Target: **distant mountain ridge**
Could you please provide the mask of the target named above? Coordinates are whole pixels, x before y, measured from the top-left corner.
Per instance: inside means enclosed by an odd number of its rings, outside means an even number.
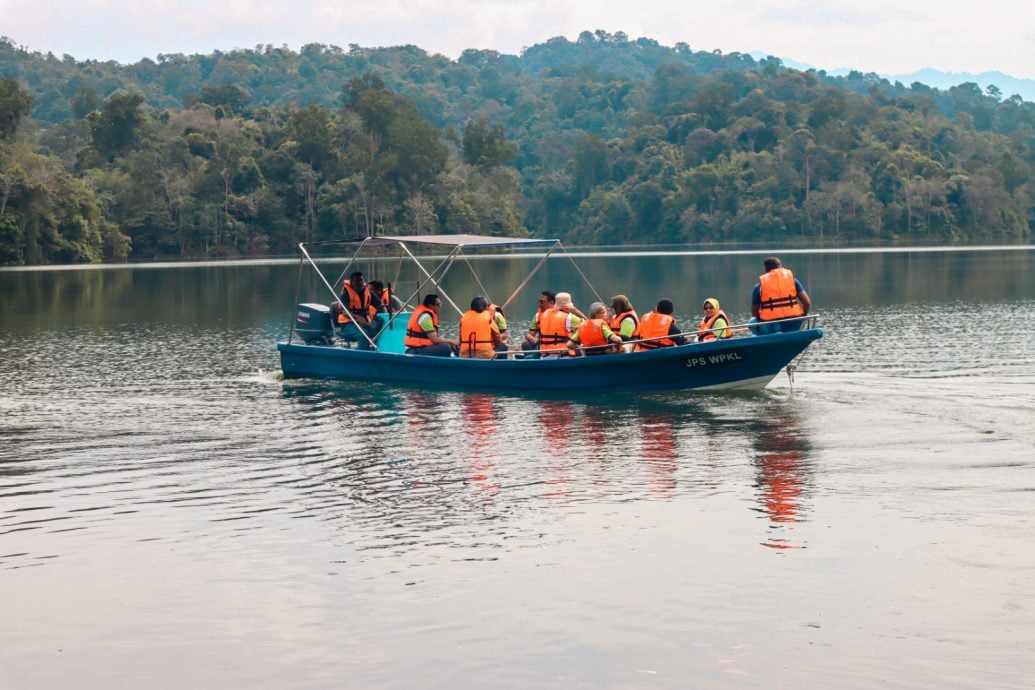
[[[879,76],[893,82],[897,81],[908,87],[915,81],[934,88],[945,90],[964,83],[977,83],[984,91],[990,85],[995,85],[1001,92],[1004,99],[1016,94],[1026,101],[1035,102],[1035,79],[1025,79],[1012,76],[999,71],[988,71],[976,74],[965,72],[946,72],[932,68],[927,68],[908,74],[892,74],[878,73]],[[779,58],[786,67],[801,70],[820,69],[815,66],[788,58]],[[827,74],[834,76],[845,76],[853,72],[850,67],[825,70]],[[765,58],[768,54],[762,51],[754,51],[749,54],[756,59]]]
[[[963,83],[970,82],[976,83],[984,89],[991,85],[995,85],[1002,93],[1004,99],[1016,94],[1026,101],[1035,102],[1035,80],[1017,78],[998,71],[990,71],[977,74],[965,73],[944,72],[931,68],[927,68],[910,74],[902,75],[881,75],[892,81],[899,81],[908,86],[915,81],[943,90]]]

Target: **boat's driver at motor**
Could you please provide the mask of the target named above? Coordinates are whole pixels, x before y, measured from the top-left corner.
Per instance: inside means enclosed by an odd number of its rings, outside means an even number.
[[[804,288],[789,269],[784,268],[778,257],[766,257],[764,261],[765,272],[754,287],[751,300],[752,324],[759,322],[777,322],[751,326],[751,330],[759,336],[772,333],[798,331],[805,322],[799,318],[808,315],[811,309],[811,300]]]
[[[362,272],[354,271],[343,285],[340,300],[345,309],[338,307],[337,322],[342,331],[342,336],[347,340],[358,341],[360,349],[368,349],[371,341],[380,330],[375,316],[384,309],[379,296],[366,284]],[[366,333],[366,337],[357,330],[361,329]]]

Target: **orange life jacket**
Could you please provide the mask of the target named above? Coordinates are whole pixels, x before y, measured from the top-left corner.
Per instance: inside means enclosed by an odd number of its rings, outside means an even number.
[[[540,340],[540,351],[560,351],[561,347],[566,344],[571,335],[567,327],[568,313],[554,308],[549,308],[542,313],[539,324]]]
[[[785,268],[776,268],[759,277],[760,293],[759,319],[763,321],[803,316],[804,310],[798,299],[794,276],[791,271]]]
[[[471,357],[477,352],[494,352],[494,342],[492,330],[493,319],[487,310],[480,312],[469,310],[462,315],[460,322],[460,357]]]
[[[701,321],[699,325],[698,340],[705,341],[720,338],[728,338],[732,336],[729,319],[721,309],[714,313],[710,319],[706,318]],[[721,317],[725,322],[727,327],[721,329],[717,331],[711,331],[714,327],[714,323]]]
[[[424,314],[430,314],[432,318],[435,332],[437,333],[439,324],[438,317],[431,308],[421,305],[415,309],[409,320],[404,340],[404,344],[407,348],[429,346],[433,344],[430,339],[429,335],[420,326],[419,321]]]
[[[530,332],[541,332],[542,322],[544,313],[553,307],[545,309],[538,309],[531,322],[529,328]]]
[[[602,319],[587,319],[580,324],[578,331],[579,343],[584,348],[594,348],[586,353],[589,354],[604,354],[603,348],[610,345],[609,341],[605,336],[603,330],[607,323]]]
[[[634,334],[639,326],[639,317],[633,309],[616,315],[611,321],[609,325],[610,329],[616,334],[620,334],[622,322],[628,317],[631,317],[634,325],[633,332]]]
[[[674,321],[673,316],[652,311],[645,314],[640,323],[635,338],[640,339],[660,338],[662,339],[636,343],[636,351],[648,350],[676,345],[674,341],[669,338],[662,338],[660,336],[667,336]]]
[[[347,294],[349,300],[345,304],[346,309],[338,313],[337,321],[339,325],[350,323],[353,321],[350,314],[361,315],[365,315],[369,321],[375,320],[377,311],[372,303],[369,285],[365,285],[362,294],[358,293],[347,280],[343,286],[343,294]]]

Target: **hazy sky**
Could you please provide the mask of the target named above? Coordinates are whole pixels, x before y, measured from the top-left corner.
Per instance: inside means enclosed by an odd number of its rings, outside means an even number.
[[[307,43],[370,47],[410,44],[454,58],[465,48],[485,48],[513,54],[557,35],[574,40],[582,30],[623,31],[632,38],[646,36],[668,46],[685,41],[695,50],[760,51],[830,69],[845,67],[888,74],[904,74],[926,67],[955,72],[1001,71],[1018,77],[1035,79],[1035,3],[1012,0],[741,0],[622,0],[249,0],[0,0],[0,33],[31,50],[71,56],[77,59],[112,59],[126,63],[164,53],[201,53],[270,44],[297,49]]]

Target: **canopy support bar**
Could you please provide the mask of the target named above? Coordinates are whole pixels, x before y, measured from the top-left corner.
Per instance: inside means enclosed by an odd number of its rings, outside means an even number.
[[[332,295],[334,295],[335,302],[339,305],[343,312],[348,312],[347,308],[342,302],[339,294],[336,293],[333,287],[327,280],[306,249],[303,242],[299,246],[305,258],[310,264]],[[366,333],[365,329],[357,327],[356,330],[361,333],[371,346],[374,351],[378,349],[373,339]],[[346,270],[351,263],[346,266]],[[343,277],[345,272],[343,271]]]
[[[550,248],[535,267],[517,287],[504,303],[500,306],[505,311],[510,304],[531,280],[538,272],[557,247],[561,246],[558,240]]]
[[[423,266],[416,257],[409,253],[408,249],[401,242],[400,245],[410,256],[414,262],[426,276],[424,280],[418,283],[416,290],[407,298],[406,303],[415,298],[429,282],[437,286],[438,284],[432,274],[436,273],[445,266],[448,271],[446,264],[452,258],[453,252],[448,256],[430,273]],[[386,324],[378,333],[378,335],[390,326],[398,317],[401,312],[394,313]],[[451,300],[443,293],[444,296],[453,304]],[[444,277],[445,270],[442,274]],[[453,306],[456,307],[455,303]]]
[[[417,258],[410,251],[404,242],[400,242],[399,245],[415,264],[427,277],[425,284],[430,281],[440,293],[440,297],[444,297],[461,316],[464,313],[442,289],[438,281],[444,277],[455,260],[458,253],[462,251],[462,247],[458,245],[447,255],[435,270],[436,274],[439,269],[445,267],[438,279],[434,278],[432,273],[429,273]],[[420,292],[420,287],[418,290],[410,299]]]

